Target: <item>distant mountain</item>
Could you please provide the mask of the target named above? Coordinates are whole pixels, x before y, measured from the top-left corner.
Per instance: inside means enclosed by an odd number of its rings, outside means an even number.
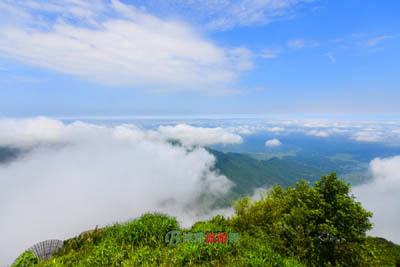
[[[5,147],[0,147],[0,164],[3,163],[7,162],[14,159],[19,155],[20,151],[17,149]]]

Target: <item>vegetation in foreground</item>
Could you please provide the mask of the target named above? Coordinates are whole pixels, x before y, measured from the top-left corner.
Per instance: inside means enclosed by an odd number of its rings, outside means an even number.
[[[367,237],[365,232],[373,227],[369,220],[372,214],[364,209],[350,194],[350,186],[337,179],[335,174],[323,177],[312,186],[303,180],[294,187],[283,188],[277,185],[259,200],[251,201],[248,197],[234,203],[235,214],[231,219],[217,216],[208,221],[195,223],[190,229],[180,229],[176,219],[159,213],[146,214],[139,218],[123,224],[115,224],[65,241],[63,248],[47,261],[34,259],[29,253],[23,253],[14,266],[198,266],[400,266],[400,246],[380,238]],[[185,232],[240,232],[240,242],[223,244],[213,243],[181,243],[171,248],[165,243],[164,236],[173,229]]]

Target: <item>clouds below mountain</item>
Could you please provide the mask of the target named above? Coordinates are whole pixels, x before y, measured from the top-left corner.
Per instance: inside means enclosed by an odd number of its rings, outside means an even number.
[[[96,225],[103,226],[117,221],[122,222],[136,217],[147,211],[162,211],[176,217],[186,226],[198,219],[206,218],[219,211],[211,211],[210,206],[215,198],[228,192],[232,184],[227,178],[211,170],[215,162],[215,158],[203,148],[172,145],[165,140],[172,137],[174,128],[163,128],[159,131],[142,130],[133,125],[102,126],[78,122],[67,124],[46,118],[0,120],[0,145],[25,148],[26,152],[15,161],[0,165],[0,232],[0,254],[1,264],[8,264],[22,251],[37,242],[51,238],[62,239],[69,238],[87,229],[93,229]],[[189,128],[181,126],[176,129],[189,129],[193,135],[197,130],[202,134],[212,131],[208,141],[196,134],[187,142],[184,135],[175,137],[185,144],[196,144],[195,137],[199,136],[200,144],[224,142],[229,142],[222,130],[213,130]],[[209,201],[198,202],[198,196],[207,193]],[[228,135],[236,142],[240,137],[232,135]],[[169,129],[168,136],[163,136],[164,129]]]
[[[374,213],[372,220],[374,224],[373,229],[370,233],[372,235],[380,236],[397,243],[400,244],[400,232],[399,228],[400,218],[400,206],[397,204],[400,203],[400,156],[389,158],[378,158],[373,160],[370,164],[370,168],[373,178],[371,183],[353,187],[353,193],[366,209]]]
[[[367,130],[369,129],[358,132],[355,133],[352,138],[357,141],[364,142],[379,142],[383,140],[383,133],[378,130]]]
[[[306,135],[308,135],[320,137],[329,137],[329,133],[325,131],[312,130],[307,132],[306,131]]]
[[[161,134],[161,135],[172,139],[176,139],[180,140],[186,145],[211,145],[220,143],[221,144],[233,144],[242,143],[242,137],[236,134],[231,133],[219,127],[215,128],[209,128],[195,127],[188,125],[182,124],[174,126],[160,126],[158,130]]]
[[[265,146],[270,147],[276,147],[281,145],[282,143],[277,139],[269,139],[271,140],[267,140],[265,143]]]

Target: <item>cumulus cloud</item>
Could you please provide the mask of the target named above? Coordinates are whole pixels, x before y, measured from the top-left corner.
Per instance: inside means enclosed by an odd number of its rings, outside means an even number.
[[[69,238],[87,229],[93,229],[96,225],[103,226],[117,221],[122,222],[136,217],[147,211],[161,211],[177,217],[185,227],[199,219],[204,219],[219,211],[210,211],[213,200],[226,194],[233,185],[228,179],[212,170],[216,159],[202,147],[187,147],[174,145],[166,141],[176,130],[177,138],[188,144],[203,144],[223,142],[229,142],[230,135],[226,136],[223,130],[201,129],[196,131],[193,127],[183,126],[144,131],[133,125],[102,126],[78,122],[67,124],[47,118],[0,120],[0,146],[6,145],[25,148],[25,152],[18,159],[6,164],[0,165],[0,237],[0,264],[9,264],[22,251],[37,242],[52,238],[61,239]],[[187,131],[200,137],[198,143],[192,138],[188,141]],[[212,140],[207,140],[201,135],[211,132]],[[199,196],[206,194],[209,201],[199,201]]]
[[[276,147],[281,145],[282,143],[277,139],[270,139],[272,140],[268,140],[265,142],[265,146],[270,147]]]
[[[245,48],[226,48],[214,44],[190,26],[179,21],[161,19],[134,7],[115,0],[109,2],[97,0],[87,1],[51,1],[45,4],[38,1],[24,2],[6,1],[7,9],[0,7],[0,15],[12,9],[20,10],[32,16],[23,25],[4,22],[0,27],[0,55],[31,65],[81,77],[91,81],[111,86],[131,87],[154,91],[170,91],[197,90],[212,94],[226,93],[230,92],[229,88],[234,88],[241,71],[252,68],[252,53]],[[53,21],[49,19],[44,21],[34,15],[39,12],[47,12],[49,18],[58,18]]]
[[[371,235],[380,236],[397,243],[400,244],[400,231],[399,227],[400,219],[400,207],[398,204],[400,201],[400,156],[389,158],[378,158],[371,161],[370,168],[373,179],[371,183],[353,187],[353,193],[366,209],[374,213],[372,220],[374,227],[370,233]]]

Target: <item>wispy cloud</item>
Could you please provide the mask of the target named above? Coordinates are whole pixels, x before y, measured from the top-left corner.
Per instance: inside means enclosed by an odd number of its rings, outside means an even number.
[[[13,82],[22,83],[35,83],[42,82],[42,80],[38,78],[26,76],[18,75],[7,75],[5,78],[5,80]]]
[[[309,3],[314,1],[312,0],[247,0],[235,0],[231,1],[219,0],[210,0],[202,1],[196,0],[194,1],[172,1],[180,6],[184,4],[185,9],[197,10],[197,15],[202,16],[207,28],[217,30],[225,30],[240,26],[259,25],[267,24],[271,22],[291,17],[295,12],[296,8],[301,6],[302,3]]]
[[[326,54],[332,63],[336,63],[336,58],[333,54],[332,52],[329,52]]]
[[[269,59],[273,59],[278,57],[281,52],[282,54],[282,50],[280,49],[272,49],[266,48],[262,50],[260,55],[262,58]]]
[[[295,39],[297,40],[291,40],[287,42],[287,46],[290,48],[297,49],[310,48],[317,47],[321,44],[317,41],[313,40]]]
[[[362,42],[361,44],[365,46],[372,47],[376,46],[382,42],[383,41],[394,37],[395,36],[387,35],[383,35],[381,36],[375,37]]]
[[[371,36],[370,34],[360,33],[354,33],[348,35],[336,38],[332,40],[331,39],[331,43],[335,44],[337,49],[338,48],[343,49],[355,48],[359,49],[361,47],[360,46],[372,48],[381,44],[386,40],[392,39],[397,37],[399,35],[389,35],[383,34],[376,36]]]
[[[0,25],[0,55],[31,65],[40,67],[63,73],[76,75],[95,82],[113,86],[119,86],[158,91],[200,90],[212,93],[234,89],[241,72],[252,67],[252,53],[245,48],[227,48],[216,45],[205,38],[190,26],[178,21],[160,19],[132,6],[113,0],[109,3],[98,0],[87,2],[78,0],[64,2],[52,1],[45,4],[38,1],[24,2],[24,7],[16,3],[7,2],[9,6],[34,15],[40,12],[47,12],[57,19],[25,21],[23,25],[14,23]],[[38,25],[36,21],[41,21],[44,25]],[[95,5],[88,7],[90,3]]]

